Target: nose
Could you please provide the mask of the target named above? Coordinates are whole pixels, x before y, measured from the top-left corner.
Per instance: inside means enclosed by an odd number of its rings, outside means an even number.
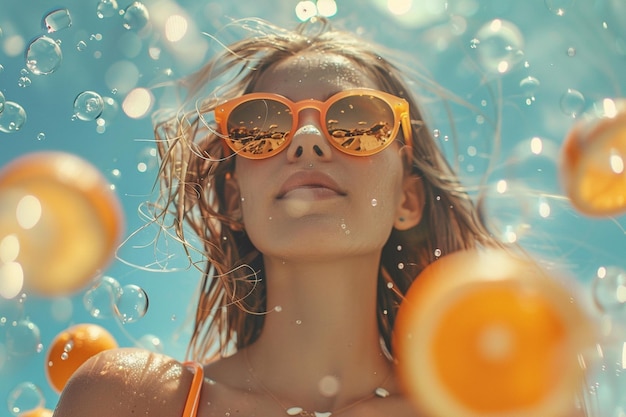
[[[298,128],[293,135],[291,142],[287,150],[288,158],[290,162],[306,161],[309,162],[330,160],[332,151],[330,145],[325,137],[323,132],[319,125],[319,116],[315,115],[315,117],[308,117],[305,119],[301,118],[301,122],[298,124]]]

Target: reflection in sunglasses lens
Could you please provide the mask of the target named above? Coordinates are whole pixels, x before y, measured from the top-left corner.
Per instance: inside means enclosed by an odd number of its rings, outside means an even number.
[[[332,140],[343,149],[350,153],[370,152],[383,147],[391,139],[394,117],[392,110],[386,102],[376,97],[364,95],[343,98],[332,105],[328,111],[326,119],[327,128]]]
[[[277,101],[268,99],[257,99],[243,103],[235,108],[231,113],[228,120],[228,131],[231,144],[240,152],[253,154],[257,155],[271,153],[282,145],[288,137],[292,122],[290,110],[287,106]]]

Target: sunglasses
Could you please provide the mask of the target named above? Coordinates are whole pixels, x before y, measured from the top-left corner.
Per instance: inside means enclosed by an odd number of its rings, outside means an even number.
[[[264,159],[275,155],[287,148],[298,125],[298,113],[305,109],[315,109],[319,112],[323,133],[332,146],[348,155],[367,156],[378,153],[391,144],[402,126],[405,144],[411,146],[412,138],[408,105],[407,101],[384,92],[368,89],[355,89],[339,92],[323,102],[311,99],[294,102],[280,95],[269,93],[250,93],[223,103],[215,108],[215,118],[219,133],[232,152],[249,159]]]

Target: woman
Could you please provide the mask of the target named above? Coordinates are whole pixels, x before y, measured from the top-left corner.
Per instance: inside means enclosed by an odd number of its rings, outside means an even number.
[[[324,19],[313,19],[291,32],[261,22],[256,35],[229,46],[181,85],[200,99],[189,98],[194,108],[177,117],[156,123],[156,133],[163,162],[161,219],[173,212],[180,241],[189,242],[183,231],[191,229],[204,247],[199,249],[186,242],[188,251],[200,250],[206,259],[190,352],[191,359],[204,365],[193,370],[170,358],[138,350],[108,351],[88,361],[67,385],[54,416],[171,416],[278,415],[409,416],[417,414],[402,394],[394,373],[392,331],[396,314],[404,293],[421,270],[440,256],[460,249],[496,244],[478,218],[476,211],[434,142],[400,71],[360,38],[331,28]],[[197,390],[199,394],[198,410],[190,399]]]

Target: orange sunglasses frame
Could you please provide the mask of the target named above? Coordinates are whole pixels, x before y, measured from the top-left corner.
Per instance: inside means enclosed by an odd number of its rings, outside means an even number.
[[[298,124],[298,114],[305,109],[314,109],[319,112],[321,121],[326,119],[326,115],[329,108],[338,101],[347,97],[368,95],[380,99],[389,105],[394,115],[394,123],[391,135],[393,139],[388,141],[385,145],[377,149],[360,152],[353,152],[342,147],[332,140],[327,140],[331,145],[343,153],[356,156],[367,156],[375,154],[383,150],[393,142],[401,126],[405,140],[405,145],[412,147],[412,134],[409,113],[409,106],[406,100],[385,92],[372,89],[350,89],[335,94],[325,101],[310,99],[294,102],[281,95],[270,93],[250,93],[227,101],[217,106],[214,111],[214,117],[220,132],[224,136],[225,150],[231,153],[239,151],[232,147],[228,139],[228,119],[232,111],[241,104],[257,99],[271,99],[285,105],[292,112],[292,124],[291,131],[296,131]],[[293,135],[289,134],[282,145],[273,152],[266,154],[239,154],[247,159],[265,159],[278,154],[288,147]],[[320,123],[325,134],[331,136],[324,122]]]

